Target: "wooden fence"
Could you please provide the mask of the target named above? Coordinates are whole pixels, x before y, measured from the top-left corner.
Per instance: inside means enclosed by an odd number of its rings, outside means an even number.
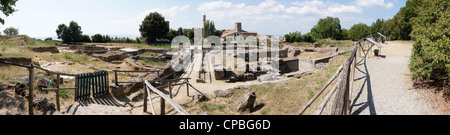
[[[300,109],[297,115],[302,115],[311,104],[326,90],[335,79],[339,78],[337,82],[326,96],[322,102],[318,109],[315,113],[315,115],[320,115],[323,111],[334,94],[335,99],[332,104],[331,109],[331,115],[350,115],[351,111],[350,109],[353,85],[356,68],[357,64],[358,54],[361,54],[361,58],[366,59],[375,45],[381,49],[381,47],[378,43],[374,42],[374,36],[370,35],[355,43],[352,50],[350,55],[345,62],[338,70],[328,81],[315,95],[309,102]]]
[[[0,61],[0,63],[8,65],[11,65],[20,67],[27,68],[29,72],[29,85],[28,83],[29,93],[28,98],[29,104],[28,108],[29,112],[29,115],[34,115],[33,109],[33,105],[34,89],[34,69],[33,64],[29,65],[24,65],[12,63],[4,61]]]
[[[174,86],[181,85],[186,85],[187,95],[188,97],[189,95],[189,88],[193,89],[199,93],[208,100],[210,99],[203,93],[196,88],[191,84],[190,84],[188,80],[192,79],[190,78],[175,78],[177,79],[163,80],[160,81],[167,81],[167,85],[164,85],[156,87],[152,86],[150,82],[146,80],[144,84],[144,107],[142,111],[147,112],[148,101],[150,101],[151,110],[153,115],[156,115],[151,97],[151,92],[153,92],[159,95],[160,97],[160,115],[165,115],[165,103],[166,101],[171,105],[173,106],[175,110],[177,110],[179,114],[184,115],[190,115],[187,111],[183,109],[180,105],[172,100],[173,96],[172,95],[172,89]],[[159,90],[160,89],[165,87],[168,87],[169,91],[169,96],[168,96]],[[179,80],[184,80],[180,84]],[[176,82],[178,83],[173,83]]]
[[[176,111],[182,115],[190,115],[182,106],[177,103],[170,97],[165,94],[164,93],[153,86],[146,80],[145,82],[144,80],[144,112],[148,111],[147,110],[147,100],[151,102],[151,106],[152,114],[155,115],[156,115],[151,97],[151,92],[153,92],[159,95],[160,97],[160,115],[165,115],[165,102],[167,101]],[[150,90],[152,91],[149,91]]]

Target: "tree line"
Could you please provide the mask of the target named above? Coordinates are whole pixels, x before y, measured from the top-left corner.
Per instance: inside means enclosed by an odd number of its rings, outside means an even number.
[[[366,36],[371,34],[375,34],[378,32],[388,37],[392,40],[411,40],[412,36],[409,34],[413,31],[412,24],[412,18],[417,17],[421,9],[420,7],[424,4],[424,0],[408,0],[405,7],[402,7],[400,10],[393,18],[385,20],[383,19],[378,19],[369,26],[369,25],[362,23],[355,24],[349,29],[341,28],[340,22],[339,18],[335,17],[327,17],[319,20],[317,24],[305,35],[311,35],[315,39],[321,39],[330,38],[336,40],[351,40],[355,41],[360,39]],[[304,40],[297,39],[293,39],[294,37],[297,38],[299,34],[294,34],[290,33],[285,35],[286,42],[301,42]]]
[[[312,28],[310,33],[304,35],[312,35],[313,39],[319,39],[330,38],[336,40],[351,40],[356,41],[368,35],[377,33],[378,32],[390,38],[390,40],[415,40],[410,61],[409,67],[414,79],[421,80],[438,82],[438,84],[450,85],[450,12],[448,0],[407,0],[405,7],[401,8],[399,12],[395,14],[393,18],[385,20],[383,19],[378,19],[369,26],[363,23],[354,24],[349,30],[341,28],[339,18],[335,17],[329,17],[320,19],[318,23]],[[285,35],[286,42],[306,42],[300,32],[292,32]]]
[[[185,36],[192,40],[193,43],[194,35],[194,29],[184,29],[181,27],[175,30],[169,28],[169,24],[161,14],[156,12],[153,12],[146,16],[141,25],[139,30],[141,35],[144,39],[144,42],[148,44],[154,42],[158,39],[166,39],[171,40],[177,36]],[[106,43],[109,42],[132,43],[141,43],[140,38],[133,39],[127,38],[117,38],[113,39],[107,35],[96,34],[91,37],[87,35],[82,35],[81,25],[80,27],[77,22],[71,21],[68,26],[64,24],[59,25],[56,31],[58,38],[64,42],[62,43],[83,42]],[[222,32],[216,29],[213,21],[207,20],[204,25],[203,32],[205,37],[212,35],[221,36]]]

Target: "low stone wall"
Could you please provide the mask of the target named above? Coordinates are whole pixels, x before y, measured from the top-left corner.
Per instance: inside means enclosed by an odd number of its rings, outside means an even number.
[[[280,67],[280,71],[282,74],[287,73],[298,71],[299,71],[299,60],[297,59],[293,59],[291,60],[282,60],[279,69]]]
[[[31,65],[32,61],[32,59],[30,58],[16,57],[12,57],[10,58],[0,58],[0,61],[3,61],[17,64],[24,65]],[[0,66],[2,65],[1,63]]]
[[[92,56],[100,59],[107,62],[118,61],[122,61],[127,58],[131,56],[129,55],[127,55],[122,53],[120,54],[114,54],[107,56],[95,54],[93,55]]]
[[[59,51],[57,47],[53,46],[54,47],[38,47],[30,48],[32,51],[37,52],[48,52],[55,53],[59,53]]]
[[[76,50],[77,53],[85,53],[89,55],[96,54],[103,54],[107,52],[108,50],[108,49],[104,47],[100,47],[93,45],[69,45],[69,49],[73,49]]]

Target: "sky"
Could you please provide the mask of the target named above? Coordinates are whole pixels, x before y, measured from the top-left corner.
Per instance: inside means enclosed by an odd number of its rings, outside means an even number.
[[[18,11],[7,17],[2,14],[0,17],[5,19],[5,24],[0,26],[2,30],[8,27],[12,27],[19,28],[19,34],[23,34],[32,37],[52,37],[56,36],[56,30],[58,25],[63,23],[68,25],[71,20],[76,21],[82,28],[83,34],[93,35],[94,34],[125,35],[131,37],[136,37],[140,35],[139,31],[139,27],[146,15],[152,12],[159,12],[169,21],[171,29],[176,29],[180,27],[187,28],[202,27],[202,16],[205,12],[207,19],[215,22],[216,29],[234,29],[235,22],[241,22],[243,30],[258,32],[259,35],[276,35],[281,36],[287,33],[297,31],[304,33],[309,32],[312,27],[317,24],[318,20],[330,16],[340,18],[342,28],[348,29],[353,25],[359,23],[365,23],[370,25],[379,18],[384,19],[392,18],[401,8],[405,6],[406,0],[249,0],[245,1],[231,0],[192,0],[188,1],[184,0],[19,0],[15,7]]]

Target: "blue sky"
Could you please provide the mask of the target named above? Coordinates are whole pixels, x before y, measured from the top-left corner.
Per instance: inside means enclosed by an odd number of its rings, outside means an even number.
[[[187,28],[198,27],[202,27],[202,14],[205,12],[209,20],[215,21],[217,29],[234,29],[234,22],[242,22],[242,26],[244,30],[257,32],[262,35],[283,35],[290,32],[299,31],[306,34],[315,25],[320,18],[331,16],[340,18],[342,27],[349,29],[353,24],[360,23],[365,23],[369,25],[378,18],[388,19],[393,17],[406,2],[406,0],[250,0],[246,1],[230,0],[193,0],[189,1],[181,0],[69,0],[20,0],[16,3],[16,7],[19,11],[8,17],[1,15],[0,17],[5,18],[6,22],[0,29],[12,26],[19,29],[20,34],[24,34],[34,37],[51,37],[56,36],[56,29],[58,25],[63,23],[67,24],[72,20],[76,21],[82,28],[83,34],[95,34],[97,33],[115,35],[124,35],[139,36],[139,25],[147,14],[151,12],[160,12],[166,19],[170,21],[171,28],[175,29],[179,27]]]

